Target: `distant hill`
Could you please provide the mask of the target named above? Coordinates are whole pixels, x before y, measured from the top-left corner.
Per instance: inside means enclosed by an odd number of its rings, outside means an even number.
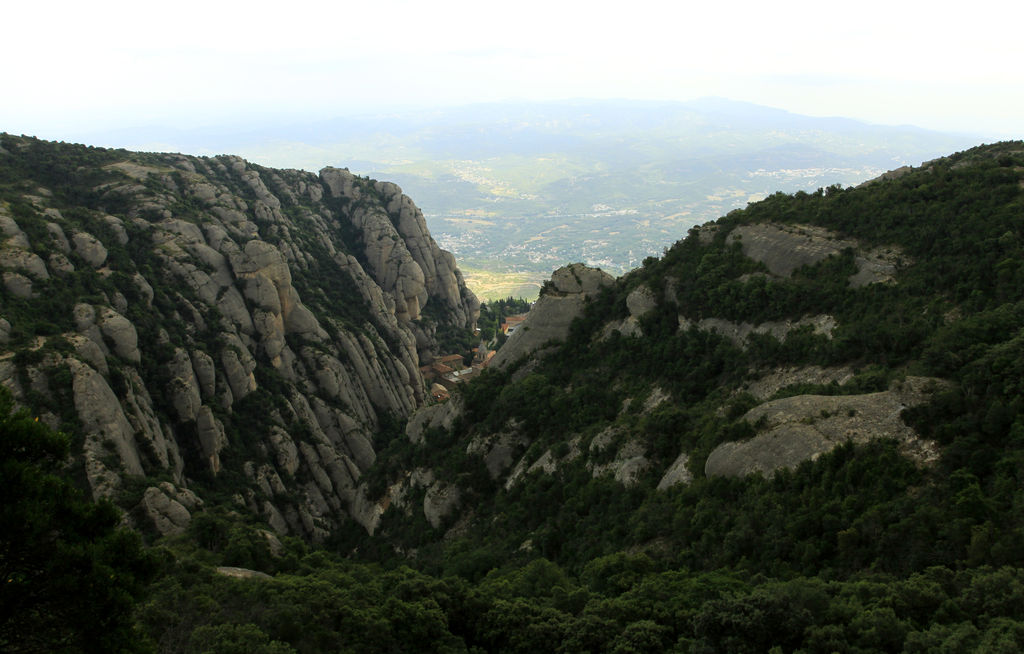
[[[397,183],[421,205],[437,242],[457,255],[476,290],[486,297],[505,297],[511,288],[535,292],[552,270],[568,261],[582,261],[620,275],[672,243],[684,231],[777,191],[811,191],[836,184],[854,185],[901,165],[913,165],[975,144],[978,139],[912,128],[870,125],[849,119],[807,117],[772,108],[715,98],[684,102],[588,101],[487,104],[249,129],[227,127],[191,132],[142,131],[105,135],[111,142],[211,154],[237,152],[260,164],[318,169],[326,163]]]

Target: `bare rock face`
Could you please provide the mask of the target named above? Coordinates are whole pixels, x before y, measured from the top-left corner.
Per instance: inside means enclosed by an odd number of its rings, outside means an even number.
[[[648,286],[642,285],[630,292],[626,299],[627,308],[630,315],[624,319],[607,322],[602,329],[601,340],[607,340],[616,332],[623,336],[630,337],[639,337],[644,335],[640,326],[639,318],[658,306],[658,299]]]
[[[757,224],[736,226],[727,238],[727,243],[739,242],[745,255],[764,264],[772,274],[788,278],[797,268],[817,263],[850,247],[855,251],[858,270],[850,279],[851,285],[858,286],[880,282],[891,282],[897,266],[905,257],[893,248],[878,248],[866,250],[855,239],[844,239],[824,228],[808,225]]]
[[[571,322],[582,313],[585,299],[614,282],[614,278],[601,270],[590,268],[582,264],[573,264],[557,270],[553,273],[549,289],[539,298],[520,327],[513,333],[491,361],[490,365],[501,368],[525,356],[535,353],[550,341],[564,341],[568,335]]]
[[[191,515],[184,505],[168,496],[161,488],[150,486],[145,492],[139,506],[142,512],[160,535],[165,536],[179,535],[185,532],[191,520]]]
[[[86,472],[95,497],[108,497],[120,483],[121,474],[141,475],[145,473],[135,444],[134,431],[114,393],[103,377],[89,366],[74,359],[68,359],[67,363],[73,378],[73,390],[75,407],[85,435],[85,450]]]
[[[74,246],[74,251],[91,266],[95,268],[101,267],[107,259],[108,252],[101,242],[94,236],[85,232],[77,232],[72,235],[72,242]]]
[[[645,447],[639,441],[630,439],[617,450],[614,460],[605,464],[588,464],[594,478],[611,473],[614,479],[625,486],[630,487],[637,485],[641,476],[650,466],[650,462],[647,458]],[[611,431],[607,430],[602,434],[597,435],[591,445],[591,449],[603,449],[612,435]]]
[[[607,340],[612,337],[614,333],[618,332],[621,336],[630,337],[640,337],[644,335],[637,318],[630,316],[621,320],[607,322],[602,329],[600,339]]]
[[[61,277],[65,276],[70,273],[75,271],[75,266],[70,262],[66,256],[60,253],[51,253],[48,258],[47,266],[56,276]]]
[[[198,382],[195,376],[191,360],[187,352],[181,348],[177,348],[173,359],[168,365],[169,387],[165,390],[171,396],[171,400],[180,421],[185,422],[195,419],[202,402],[200,395]]]
[[[221,351],[221,361],[222,369],[235,402],[240,400],[257,388],[254,372],[256,365],[255,360],[238,336],[231,334],[226,337],[227,346]]]
[[[217,566],[214,570],[219,575],[237,579],[252,580],[268,580],[274,578],[270,575],[263,572],[245,568],[230,566]]]
[[[38,281],[46,281],[50,276],[45,263],[39,256],[26,249],[14,247],[5,247],[0,250],[0,268],[21,272]]]
[[[181,155],[147,155],[144,163],[129,154],[106,167],[107,181],[94,190],[104,210],[69,205],[37,179],[17,221],[0,205],[0,272],[7,292],[32,303],[52,275],[70,288],[89,288],[88,294],[61,308],[40,302],[38,317],[31,310],[0,318],[0,380],[21,403],[51,402],[63,392],[72,397],[84,443],[79,455],[95,497],[115,497],[125,475],[167,477],[174,486],[150,488],[143,503],[130,509],[164,533],[177,533],[193,509],[181,496],[196,473],[243,472],[253,485],[235,497],[238,506],[269,522],[276,531],[317,540],[352,520],[372,532],[383,511],[359,479],[376,460],[372,436],[386,415],[404,420],[429,398],[419,369],[421,355],[438,355],[437,328],[474,326],[479,307],[450,254],[439,249],[428,231],[421,210],[393,184],[358,178],[345,171],[326,169],[320,176],[300,171],[272,171],[233,157],[194,158]],[[60,340],[47,349],[46,366],[24,364],[7,349],[35,330],[40,316],[62,325]],[[239,437],[248,447],[230,448]],[[33,349],[48,344],[42,335]],[[437,418],[448,425],[455,415]]]
[[[657,485],[657,490],[662,491],[677,485],[684,485],[692,482],[693,476],[689,469],[689,455],[683,451],[666,471]]]
[[[30,248],[30,244],[27,237],[13,218],[6,213],[6,209],[0,207],[0,232],[3,236],[3,245],[10,247],[24,249]]]
[[[803,395],[767,402],[749,411],[743,418],[753,424],[763,421],[764,429],[749,441],[724,443],[716,448],[707,459],[705,470],[706,475],[741,476],[758,472],[767,475],[781,468],[794,468],[804,460],[813,459],[847,441],[863,443],[875,438],[895,439],[903,445],[904,452],[922,464],[932,463],[938,456],[937,445],[921,439],[901,418],[901,410],[926,402],[931,391],[943,383],[938,380],[911,377],[887,391],[860,395],[833,396]]]
[[[466,451],[467,455],[476,455],[482,457],[492,479],[497,479],[514,464],[516,453],[523,447],[528,444],[528,440],[522,435],[514,425],[509,425],[509,429],[497,434],[476,436],[469,444]]]
[[[36,297],[31,280],[20,273],[9,271],[3,271],[3,280],[4,286],[7,292],[16,297],[23,299],[28,299]]]
[[[836,384],[841,385],[850,380],[855,374],[852,369],[845,367],[837,367],[806,366],[802,367],[781,368],[773,370],[756,380],[750,382],[742,389],[761,401],[765,401],[784,387],[799,384]]]
[[[639,318],[655,308],[657,305],[657,298],[652,290],[647,285],[641,285],[628,294],[626,302],[631,317]]]
[[[412,415],[406,427],[406,434],[411,442],[418,443],[423,442],[426,430],[433,428],[438,428],[449,431],[457,418],[462,414],[463,404],[460,398],[455,398],[450,401],[421,408]]]
[[[46,228],[49,233],[53,243],[60,253],[66,255],[71,252],[71,247],[62,228],[56,223],[50,222],[46,224]]]
[[[809,326],[814,334],[819,334],[830,338],[837,325],[836,319],[829,315],[821,315],[804,317],[798,320],[772,321],[757,324],[753,324],[745,322],[739,323],[717,318],[705,318],[698,321],[692,321],[680,315],[679,320],[679,329],[684,331],[692,327],[705,331],[713,332],[725,337],[740,347],[746,347],[750,336],[754,334],[766,334],[772,336],[782,342],[791,331]]]
[[[104,351],[93,341],[83,335],[75,333],[70,333],[62,336],[75,348],[77,357],[90,365],[96,370],[105,376],[109,375],[109,369]]]
[[[568,450],[559,458],[552,449],[546,450],[539,458],[531,462],[525,454],[516,464],[506,479],[504,486],[506,490],[510,490],[524,479],[526,475],[536,472],[542,472],[549,475],[553,474],[564,464],[574,461],[582,455],[582,451],[580,447],[581,437],[577,435],[568,440]]]
[[[275,426],[270,433],[270,442],[275,453],[277,462],[280,468],[285,471],[288,475],[294,475],[299,468],[300,462],[298,448],[290,435],[283,428]]]
[[[137,510],[155,529],[161,536],[171,536],[180,534],[185,532],[191,520],[191,512],[202,507],[203,503],[195,494],[186,489],[178,488],[166,481],[161,484],[147,488]]]
[[[200,406],[196,413],[196,428],[199,441],[202,452],[208,462],[210,470],[214,475],[221,471],[221,464],[219,454],[228,444],[223,425],[213,414],[212,409],[207,406]]]
[[[423,512],[428,522],[436,529],[441,527],[443,520],[454,513],[460,507],[461,494],[457,486],[439,480],[433,483],[428,489],[424,497],[423,506]]]
[[[191,355],[190,359],[192,362],[193,372],[203,398],[209,400],[215,396],[216,384],[216,369],[212,357],[203,351],[194,350]]]
[[[101,332],[112,344],[113,351],[119,356],[127,361],[134,363],[141,363],[141,354],[138,348],[138,336],[134,326],[130,321],[112,308],[106,307],[99,312],[98,323]]]
[[[439,249],[429,233],[422,213],[397,185],[379,181],[370,187],[346,170],[328,168],[321,171],[320,177],[330,196],[357,203],[370,193],[380,195],[383,206],[355,209],[351,215],[352,224],[362,232],[369,272],[380,287],[394,299],[396,317],[402,322],[417,320],[429,297],[435,298],[451,311],[456,324],[471,327],[479,313],[479,302],[466,287],[451,254]]]

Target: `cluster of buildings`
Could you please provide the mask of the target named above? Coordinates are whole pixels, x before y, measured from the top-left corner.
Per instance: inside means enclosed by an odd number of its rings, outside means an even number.
[[[419,367],[423,377],[430,385],[432,398],[437,402],[446,401],[450,398],[450,391],[458,384],[469,380],[480,374],[494,356],[496,351],[489,349],[486,343],[481,341],[480,345],[472,350],[472,359],[468,365],[461,354],[451,354],[437,358],[431,364]],[[511,336],[526,318],[526,314],[505,317],[500,328],[505,337]]]
[[[519,315],[508,316],[505,318],[500,327],[502,333],[510,337],[526,318],[527,314],[517,314]]]
[[[481,342],[480,346],[473,349],[473,360],[467,365],[462,354],[451,354],[437,358],[429,365],[419,367],[424,379],[430,384],[432,397],[436,401],[445,401],[449,399],[451,390],[458,384],[470,380],[479,374],[486,366],[495,353],[487,348],[486,344]]]

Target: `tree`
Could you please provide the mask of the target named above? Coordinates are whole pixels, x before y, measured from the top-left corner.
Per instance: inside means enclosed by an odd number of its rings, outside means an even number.
[[[68,480],[57,475],[70,448],[67,436],[54,431],[23,410],[12,413],[13,403],[8,393],[0,391],[0,650],[7,652],[90,652],[129,651],[136,648],[131,631],[131,609],[155,571],[154,559],[144,551],[139,535],[119,527],[120,514],[110,502],[90,503]]]

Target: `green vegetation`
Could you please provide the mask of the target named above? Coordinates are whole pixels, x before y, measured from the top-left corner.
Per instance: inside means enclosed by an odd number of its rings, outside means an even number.
[[[69,437],[52,430],[23,410],[15,412],[7,389],[0,393],[0,649],[6,652],[100,652],[141,650],[133,632],[132,609],[157,570],[152,554],[144,550],[139,535],[120,527],[120,515],[111,503],[92,504],[65,477],[63,466],[69,451]]]
[[[480,332],[481,340],[488,343],[497,338],[498,346],[505,341],[505,336],[501,331],[501,326],[506,317],[527,313],[530,308],[530,302],[521,298],[508,297],[501,299],[482,303],[480,309],[480,315],[477,322]]]
[[[767,651],[915,651],[1019,648],[1024,641],[1015,608],[995,615],[965,600],[974,584],[996,583],[1000,595],[1019,580],[1024,534],[1024,458],[1021,351],[1024,280],[1013,271],[1024,261],[1021,183],[1024,149],[1015,142],[961,153],[913,174],[861,188],[777,196],[721,219],[718,236],[707,243],[692,234],[593,301],[562,347],[524,375],[491,372],[464,389],[466,416],[449,434],[435,434],[406,461],[425,461],[447,478],[471,477],[478,462],[472,457],[427,455],[428,448],[462,452],[475,437],[514,428],[525,439],[513,456],[535,461],[547,450],[562,458],[575,446],[586,451],[598,434],[613,429],[608,458],[628,438],[639,438],[654,464],[633,488],[590,473],[586,457],[563,461],[554,473],[533,472],[508,490],[464,484],[474,524],[460,538],[386,519],[374,541],[395,542],[417,553],[414,563],[433,575],[456,574],[482,585],[488,576],[528,568],[539,556],[579,585],[595,561],[640,550],[647,566],[621,583],[627,595],[668,575],[720,574],[681,622],[679,611],[663,619],[641,610],[653,651]],[[738,421],[751,401],[731,394],[753,370],[808,365],[845,365],[861,372],[845,387],[788,388],[782,392],[878,392],[905,374],[935,375],[955,382],[929,404],[905,412],[906,420],[943,446],[943,456],[933,467],[919,468],[901,456],[891,441],[845,447],[770,478],[703,478],[703,461],[716,444],[751,436],[751,426]],[[870,245],[897,246],[907,255],[894,283],[850,288],[854,253],[847,251],[783,280],[759,274],[763,269],[724,239],[729,226],[763,221],[820,225]],[[769,336],[751,338],[746,350],[713,333],[677,329],[680,311],[693,318],[718,317],[759,322],[829,312],[839,323],[831,338],[798,329],[781,341]],[[677,302],[664,302],[641,321],[646,337],[597,338],[605,321],[626,316],[625,297],[641,283],[663,296],[670,279]],[[534,604],[502,647],[520,652],[515,635],[547,625],[550,642],[566,643],[563,628],[586,615],[586,611],[545,614]],[[681,450],[690,454],[693,483],[653,493],[659,475]],[[650,412],[622,408],[625,397],[638,406],[655,385],[675,400]],[[903,593],[934,583],[943,596],[925,606]],[[608,634],[641,627],[617,622]],[[387,563],[390,553],[364,548]],[[607,639],[592,649],[614,648]],[[616,620],[631,610],[619,605]]]
[[[416,651],[443,652],[852,652],[1017,651],[1024,642],[1020,619],[1024,574],[1018,567],[978,567],[963,571],[934,566],[901,579],[878,573],[842,581],[814,577],[779,580],[726,571],[668,569],[647,555],[618,553],[593,559],[576,577],[543,557],[518,565],[495,568],[473,583],[462,576],[431,576],[404,566],[388,569],[342,560],[322,552],[300,554],[272,578],[235,579],[216,574],[208,565],[169,551],[168,570],[136,613],[149,645],[162,652],[365,652]],[[480,553],[464,552],[467,561]]]
[[[402,419],[382,413],[373,443],[376,461],[362,478],[375,501],[404,479],[373,534],[347,520],[317,545],[275,536],[241,504],[253,484],[241,469],[243,460],[266,455],[266,433],[276,419],[301,439],[304,427],[287,412],[296,385],[263,363],[255,370],[260,387],[219,417],[230,441],[222,472],[188,480],[207,502],[182,535],[151,540],[145,552],[138,537],[117,529],[118,513],[108,504],[89,504],[61,477],[68,441],[5,404],[0,421],[0,582],[0,648],[18,650],[205,652],[433,651],[450,652],[847,652],[1020,651],[1024,637],[1024,143],[1005,143],[963,152],[902,176],[857,188],[777,195],[720,219],[717,232],[694,232],[590,300],[566,341],[539,360],[485,373],[459,391],[466,410],[449,429],[430,427],[419,444],[407,439]],[[769,476],[706,477],[704,462],[720,444],[751,438],[759,429],[742,418],[758,401],[747,386],[767,374],[806,366],[840,366],[853,376],[842,385],[795,382],[767,395],[872,393],[895,387],[908,376],[939,376],[931,402],[903,411],[903,419],[937,446],[937,460],[920,466],[889,439],[847,445]],[[12,376],[36,404],[71,426],[68,369],[50,370],[49,389],[32,383],[27,370],[70,352],[71,316],[34,314],[33,307],[134,292],[131,274],[160,265],[134,233],[127,248],[110,248],[110,275],[78,273],[32,305],[3,293],[4,318],[11,322]],[[903,257],[891,283],[850,286],[860,252],[848,249],[784,278],[771,276],[726,235],[735,226],[762,222],[817,225],[864,245],[897,248]],[[219,314],[206,316],[207,330],[188,330],[169,318],[195,300],[187,289],[157,288],[152,311],[131,314],[149,358],[137,368],[145,383],[162,389],[175,346],[218,351]],[[66,151],[54,145],[55,165],[40,154],[24,164],[54,184],[67,174],[65,218],[91,227],[111,200],[79,189],[74,174],[100,184],[106,175],[78,169],[116,162],[121,153]],[[293,278],[324,323],[360,326],[363,303],[339,268],[309,239],[301,243],[318,260]],[[838,326],[827,336],[805,326],[780,337],[752,334],[744,345],[713,332],[680,327],[680,319],[722,318],[738,322],[793,321],[825,312]],[[0,196],[17,218],[38,217],[39,209],[23,202],[29,172],[14,172],[0,179]],[[642,284],[660,301],[638,320],[643,337],[604,328],[629,316],[627,297]],[[459,509],[430,522],[423,511],[435,479],[459,490]],[[455,352],[472,345],[464,331],[446,329],[429,304],[421,322]],[[524,302],[507,298],[482,307],[480,329],[490,335],[505,315],[522,312]],[[495,477],[478,452],[506,435],[509,465]],[[628,451],[642,451],[646,464],[622,480],[600,467],[620,464]],[[693,480],[656,491],[663,472],[681,460]],[[129,366],[111,356],[111,382],[121,393],[133,383]],[[282,208],[297,226],[317,218],[296,201]],[[283,494],[314,489],[299,466]],[[220,565],[266,573],[238,579],[217,572]],[[135,499],[147,479],[134,479],[120,490]],[[201,457],[196,445],[181,452],[190,462]],[[47,335],[39,349],[21,347]],[[408,482],[414,470],[430,482]],[[2,140],[8,151],[23,141]]]

